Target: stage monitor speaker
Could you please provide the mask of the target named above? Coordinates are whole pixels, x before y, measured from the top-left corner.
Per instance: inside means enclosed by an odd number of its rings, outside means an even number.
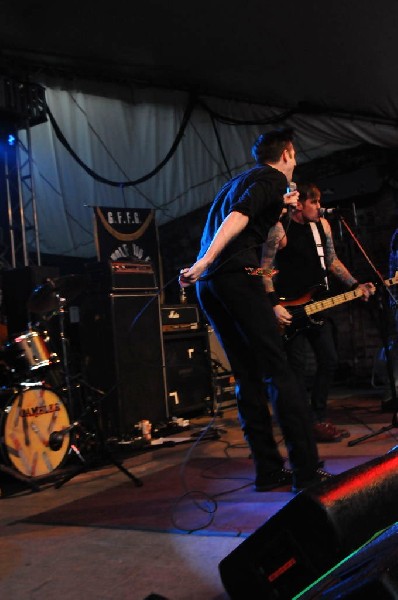
[[[100,405],[101,422],[106,436],[126,437],[131,436],[137,423],[145,419],[154,424],[167,421],[167,411],[164,358],[161,330],[159,296],[153,293],[119,294],[91,293],[82,301],[81,314],[81,344],[83,376],[89,385],[104,392]]]
[[[394,449],[386,455],[347,471],[325,482],[301,492],[284,507],[219,563],[220,574],[225,588],[232,600],[260,599],[265,600],[289,600],[300,597],[303,591],[325,573],[369,541],[374,535],[391,526],[398,520],[398,451]]]
[[[299,596],[300,600],[312,600],[321,598],[325,600],[332,600],[344,598],[355,600],[375,599],[380,600],[388,599],[397,600],[398,594],[398,522],[394,525],[379,533],[367,543],[347,557],[306,589]]]
[[[171,416],[189,417],[192,413],[213,409],[214,394],[213,390],[211,364],[209,358],[208,337],[205,331],[179,333],[173,332],[163,334],[164,343],[168,400],[168,409]]]
[[[29,314],[27,303],[34,289],[45,282],[47,278],[55,278],[59,276],[59,269],[56,267],[44,266],[30,266],[4,271],[2,275],[2,284],[4,308],[7,318],[7,327],[9,336],[18,334],[27,330],[32,316],[39,318],[39,316]]]

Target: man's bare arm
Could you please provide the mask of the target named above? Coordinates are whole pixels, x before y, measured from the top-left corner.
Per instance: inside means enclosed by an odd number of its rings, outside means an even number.
[[[245,215],[236,211],[232,211],[225,219],[219,228],[204,256],[193,264],[190,268],[182,269],[180,273],[179,282],[181,287],[185,287],[191,285],[197,281],[205,270],[210,266],[222,251],[247,225],[249,218]]]
[[[271,228],[266,241],[263,246],[263,252],[261,266],[265,274],[263,277],[265,287],[267,292],[274,292],[275,290],[272,278],[272,274],[275,268],[275,261],[276,255],[286,237],[285,231],[283,225],[279,222]]]
[[[351,288],[357,285],[361,290],[363,294],[363,298],[365,301],[369,299],[369,297],[375,293],[375,288],[372,282],[363,283],[359,283],[340,260],[337,256],[334,246],[331,229],[329,224],[325,219],[321,219],[323,224],[326,237],[326,251],[325,262],[329,271],[345,285],[349,288]]]
[[[325,219],[321,219],[326,237],[325,262],[327,269],[340,281],[349,288],[358,283],[338,257],[335,250],[331,229],[329,223]]]

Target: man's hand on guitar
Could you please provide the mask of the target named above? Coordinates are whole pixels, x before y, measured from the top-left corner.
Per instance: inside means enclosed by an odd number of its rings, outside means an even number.
[[[280,304],[274,306],[274,312],[278,322],[278,324],[282,329],[286,327],[291,324],[292,320],[292,315],[288,312],[289,311],[285,308]]]
[[[369,297],[375,294],[376,289],[373,283],[369,282],[368,283],[360,284],[358,286],[362,293],[362,298],[364,301],[368,301]]]

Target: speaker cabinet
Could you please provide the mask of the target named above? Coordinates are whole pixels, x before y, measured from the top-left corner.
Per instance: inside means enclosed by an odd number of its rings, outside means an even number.
[[[208,408],[213,408],[213,401],[214,397],[213,390],[211,366],[209,358],[208,340],[207,331],[197,331],[180,333],[173,332],[164,334],[164,345],[166,365],[167,394],[168,398],[168,411],[171,416],[188,416],[194,412],[204,411]]]
[[[103,429],[107,436],[125,437],[132,434],[134,425],[144,418],[155,424],[167,420],[166,389],[164,367],[164,359],[160,319],[160,308],[158,295],[153,293],[118,294],[91,293],[83,300],[81,310],[81,347],[83,375],[89,385],[104,392],[100,405],[100,412]]]
[[[376,534],[371,540],[338,564],[307,588],[304,593],[300,595],[300,600],[313,600],[317,597],[332,600],[336,598],[342,598],[360,600],[372,599],[383,600],[387,599],[394,600],[398,599],[398,522],[390,527]]]
[[[34,320],[28,310],[27,303],[35,287],[44,284],[47,278],[55,278],[59,276],[59,270],[57,267],[43,266],[31,266],[4,271],[2,275],[2,285],[4,306],[7,317],[7,327],[9,336],[18,334],[27,330],[29,322]]]
[[[301,492],[231,553],[219,565],[222,580],[231,600],[244,600],[251,598],[290,600],[309,586],[338,563],[369,542],[374,535],[393,525],[398,519],[397,495],[398,491],[398,451],[394,450],[384,456],[347,471],[323,483]],[[331,594],[330,598],[341,597]]]

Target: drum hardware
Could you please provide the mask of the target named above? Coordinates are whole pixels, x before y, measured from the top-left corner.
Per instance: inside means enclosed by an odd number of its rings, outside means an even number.
[[[49,349],[49,339],[46,332],[42,332],[37,322],[35,327],[29,326],[29,330],[18,335],[11,339],[2,350],[2,357],[5,367],[12,375],[10,393],[2,395],[1,439],[0,452],[2,456],[0,470],[27,484],[34,491],[38,491],[38,481],[42,481],[63,465],[71,450],[81,457],[79,450],[71,442],[71,435],[75,425],[70,423],[68,410],[60,396],[41,382],[50,368],[60,363],[57,354]],[[51,280],[34,290],[28,302],[28,309],[32,312],[43,313],[56,308],[60,319],[63,364],[64,372],[57,390],[63,389],[68,399],[67,406],[71,412],[70,377],[69,373],[63,320],[66,302],[72,300],[82,289],[82,279],[77,276],[68,277]]]
[[[59,298],[63,298],[63,303],[68,304],[79,296],[83,292],[87,285],[87,277],[82,275],[68,275],[62,277],[51,279],[47,279],[46,283],[39,286],[34,289],[29,299],[27,305],[30,312],[39,314],[48,313],[59,310]]]
[[[92,460],[87,460],[80,456],[81,464],[74,472],[66,475],[55,483],[55,488],[59,488],[74,477],[88,470],[94,464],[98,462],[98,458],[107,459],[124,474],[135,483],[136,487],[140,487],[143,485],[142,481],[123,466],[122,462],[118,460],[110,449],[108,442],[105,438],[101,424],[99,405],[106,398],[107,394],[101,390],[96,389],[83,381],[81,383],[92,392],[94,391],[97,397],[90,396],[87,401],[86,406],[79,420],[72,424],[70,429],[75,428],[79,430],[89,441],[94,454]],[[52,439],[52,444],[56,447],[61,442],[65,432],[61,430],[54,435]],[[87,425],[85,427],[85,421],[87,421]]]
[[[51,280],[34,290],[28,302],[28,309],[35,313],[55,312],[59,319],[61,347],[61,360],[49,351],[45,335],[31,329],[14,338],[7,349],[5,364],[10,364],[16,377],[25,381],[14,386],[6,403],[0,423],[2,427],[2,453],[5,464],[0,470],[7,472],[28,485],[33,490],[38,491],[38,481],[51,474],[62,465],[69,454],[74,452],[80,462],[79,466],[68,474],[57,478],[54,486],[58,488],[78,474],[88,470],[94,461],[100,457],[106,458],[138,486],[142,485],[141,481],[131,473],[113,456],[103,433],[98,406],[108,394],[91,386],[78,376],[71,376],[68,358],[68,344],[65,335],[65,307],[83,291],[86,278],[71,275]],[[67,398],[66,406],[56,392],[35,379],[53,365],[61,363],[63,384],[56,389],[63,390]],[[75,386],[86,388],[89,397],[78,420],[71,422],[69,418],[72,412],[72,379]],[[70,440],[73,433],[79,441],[79,448]],[[84,456],[86,451],[94,457],[89,459]]]
[[[73,408],[73,404],[71,382],[71,376],[69,367],[67,341],[65,334],[65,320],[66,306],[80,295],[87,285],[87,277],[82,275],[69,275],[52,279],[48,278],[46,282],[34,289],[29,299],[27,304],[29,311],[39,314],[55,312],[59,319],[59,326],[60,334],[63,374],[65,382],[65,389],[67,394],[69,411],[72,417]]]
[[[33,480],[29,478],[24,476],[12,468],[2,464],[0,464],[0,471],[10,476],[24,484],[32,490],[30,491],[36,492],[40,491],[39,485]],[[3,491],[0,488],[0,496],[3,495]]]
[[[78,427],[80,427],[80,423],[77,421],[73,423],[68,427],[57,431],[51,432],[48,441],[48,445],[52,451],[58,451],[62,446],[65,436],[72,431]]]

